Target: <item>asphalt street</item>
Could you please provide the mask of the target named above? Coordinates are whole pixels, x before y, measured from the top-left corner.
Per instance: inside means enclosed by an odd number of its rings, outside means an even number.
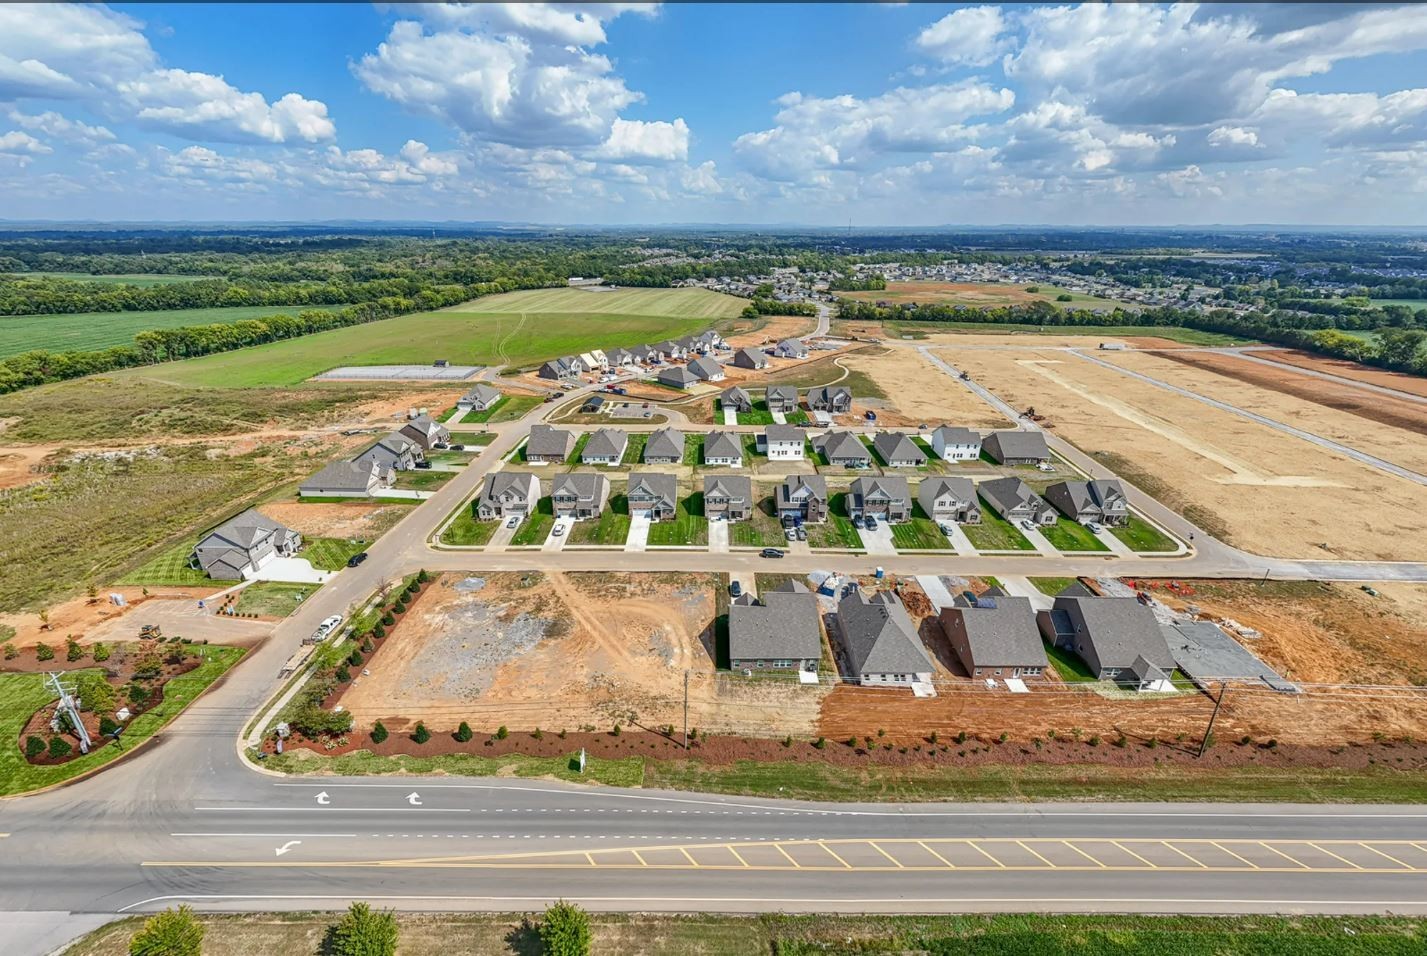
[[[246,763],[240,752],[244,727],[278,690],[280,666],[324,617],[353,610],[381,585],[417,569],[559,569],[801,571],[822,567],[907,573],[1203,575],[1345,580],[1427,580],[1427,565],[1289,561],[1252,555],[1227,547],[1133,488],[1132,504],[1195,545],[1186,557],[1121,559],[1043,557],[793,556],[774,563],[747,552],[530,552],[491,554],[433,549],[430,537],[552,405],[500,427],[486,452],[371,546],[367,563],[340,573],[154,741],[94,777],[50,792],[0,801],[0,924],[11,928],[6,953],[46,952],[56,935],[93,925],[87,915],[157,910],[177,902],[234,910],[340,907],[354,897],[414,909],[526,909],[560,896],[608,910],[837,911],[1105,910],[1167,912],[1423,912],[1427,907],[1427,813],[1415,808],[1292,806],[827,805],[596,788],[508,780],[281,778]],[[1056,452],[1097,477],[1105,470],[1053,435],[1046,436]]]

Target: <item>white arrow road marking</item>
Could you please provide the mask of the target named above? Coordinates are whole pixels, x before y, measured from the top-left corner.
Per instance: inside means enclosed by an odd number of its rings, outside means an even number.
[[[316,800],[319,805],[330,805],[330,796],[325,790],[316,794]]]
[[[302,840],[291,840],[282,846],[275,849],[275,855],[279,857],[290,851],[294,847],[301,844]]]
[[[409,793],[406,798],[408,803],[413,806],[420,806],[422,803],[421,799],[418,793],[413,791],[414,792]]]

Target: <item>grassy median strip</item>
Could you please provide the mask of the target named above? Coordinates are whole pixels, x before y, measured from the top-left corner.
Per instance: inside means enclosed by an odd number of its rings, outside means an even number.
[[[19,735],[32,713],[54,700],[41,674],[0,674],[0,766],[0,796],[19,794],[65,781],[109,762],[155,734],[243,656],[244,649],[217,645],[193,646],[193,652],[203,654],[206,658],[198,668],[170,680],[164,687],[164,698],[156,707],[132,719],[122,736],[123,750],[111,742],[95,749],[91,753],[61,764],[49,766],[30,765],[19,749]],[[86,671],[70,671],[66,678],[72,680]]]

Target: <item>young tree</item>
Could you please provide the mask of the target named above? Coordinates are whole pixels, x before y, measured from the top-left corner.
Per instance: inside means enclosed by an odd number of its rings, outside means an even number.
[[[33,760],[37,758],[45,751],[46,747],[45,741],[41,738],[37,736],[32,735],[26,738],[25,753],[28,759]]]
[[[382,722],[379,720],[374,724],[369,736],[372,742],[379,744],[385,741],[388,737],[389,733]]]
[[[590,952],[591,932],[588,914],[576,905],[561,900],[547,908],[538,929],[544,953],[548,956],[586,956]]]
[[[54,651],[49,645],[42,643],[36,644],[36,656],[39,661],[49,661],[54,659]]]
[[[48,746],[48,754],[53,759],[60,759],[69,755],[73,749],[71,745],[62,738],[57,736],[50,738]]]
[[[200,956],[205,929],[196,919],[188,906],[182,905],[176,910],[166,910],[148,919],[141,930],[132,937],[129,947],[129,956]]]
[[[108,645],[98,642],[93,645],[92,652],[93,660],[98,663],[104,662],[110,659],[111,651]]]
[[[4,660],[13,660],[19,656],[19,651],[12,643],[6,643],[3,650]]]
[[[374,911],[365,902],[353,902],[340,922],[331,928],[329,952],[334,956],[395,956],[399,933],[394,915],[388,911]]]
[[[70,662],[74,662],[80,660],[85,656],[85,652],[81,645],[71,637],[68,637],[67,642],[66,658]]]
[[[411,738],[418,744],[424,744],[430,740],[431,736],[430,731],[425,727],[424,722],[419,721]]]
[[[469,742],[473,736],[473,732],[468,723],[462,720],[455,735],[455,739],[460,742]]]

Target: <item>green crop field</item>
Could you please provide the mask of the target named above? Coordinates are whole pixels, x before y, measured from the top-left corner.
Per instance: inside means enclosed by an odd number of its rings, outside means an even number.
[[[312,309],[335,311],[346,306],[269,306],[118,312],[0,316],[0,359],[36,349],[55,352],[104,349],[112,346],[132,344],[136,334],[145,330],[209,324],[224,324],[281,314],[292,315]]]
[[[0,279],[51,278],[108,285],[128,285],[145,288],[155,286],[196,281],[204,279],[220,278],[213,276],[166,274],[99,274],[37,271],[39,272],[6,273]]]
[[[498,314],[517,315],[525,314],[671,316],[710,319],[732,318],[738,316],[746,304],[744,300],[703,289],[649,289],[631,288],[605,292],[595,292],[569,288],[519,291],[478,299],[445,309],[444,313]]]
[[[409,315],[249,348],[121,373],[183,385],[292,386],[336,366],[378,364],[427,364],[439,357],[457,364],[528,366],[551,357],[598,348],[625,347],[699,332],[738,313],[742,301],[697,289],[668,290],[656,289],[607,293],[635,311],[618,312],[584,306],[583,311],[511,311],[526,296],[539,306],[551,295],[578,295],[601,306],[608,305],[601,294],[538,290],[480,299],[449,310]]]

